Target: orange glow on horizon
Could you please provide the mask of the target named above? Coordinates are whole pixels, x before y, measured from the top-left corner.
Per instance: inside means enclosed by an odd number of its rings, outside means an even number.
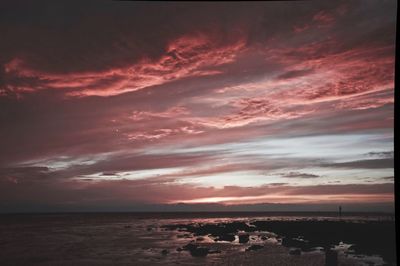
[[[272,203],[276,204],[299,203],[359,203],[394,202],[394,194],[339,194],[337,195],[269,195],[253,196],[231,197],[214,197],[200,198],[189,200],[176,200],[169,203],[185,203],[189,204],[208,203],[220,203],[228,205],[243,204]]]

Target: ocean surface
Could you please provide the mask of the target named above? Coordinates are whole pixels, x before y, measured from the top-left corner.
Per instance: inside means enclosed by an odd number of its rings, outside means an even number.
[[[318,239],[319,232],[328,236],[331,240],[329,249],[337,254],[338,265],[396,265],[394,216],[389,214],[369,213],[346,213],[339,217],[337,213],[323,213],[318,213],[70,213],[48,214],[0,214],[0,265],[325,265],[327,247],[317,245],[326,242],[325,238]],[[352,229],[341,229],[344,241],[338,241],[337,228],[363,228],[358,234]]]

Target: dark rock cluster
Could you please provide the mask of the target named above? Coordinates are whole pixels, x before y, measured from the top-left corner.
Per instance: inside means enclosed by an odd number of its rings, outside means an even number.
[[[371,255],[375,254],[380,255],[387,263],[394,263],[396,260],[396,254],[395,249],[396,245],[394,232],[395,230],[395,221],[367,221],[362,222],[315,220],[305,220],[277,221],[269,220],[267,221],[256,221],[249,223],[241,222],[237,221],[233,222],[212,224],[180,224],[168,225],[162,226],[167,230],[172,230],[185,231],[199,237],[208,236],[212,237],[216,241],[227,241],[232,242],[238,237],[239,243],[243,244],[248,243],[250,238],[248,233],[253,232],[272,232],[282,239],[282,245],[286,247],[291,248],[289,252],[294,255],[299,255],[302,251],[306,252],[311,250],[316,247],[323,247],[328,257],[331,256],[329,252],[331,247],[341,242],[353,244],[351,248],[356,254]],[[183,248],[190,251],[193,256],[205,256],[210,253],[207,248],[199,247],[193,244],[187,244],[192,246]],[[253,245],[246,249],[248,251],[260,249],[264,246],[258,245]],[[261,239],[265,240],[267,239],[264,235]]]
[[[259,245],[252,245],[245,250],[247,251],[255,251],[263,248],[265,246]]]
[[[190,243],[176,250],[179,252],[184,251],[189,251],[192,256],[195,257],[204,257],[210,254],[220,253],[222,251],[210,249],[206,247],[202,247],[198,245],[193,243]]]

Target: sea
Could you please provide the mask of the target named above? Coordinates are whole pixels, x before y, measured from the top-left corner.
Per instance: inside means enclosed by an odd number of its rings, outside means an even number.
[[[393,214],[383,213],[345,213],[341,214],[326,212],[222,212],[169,212],[149,213],[46,213],[0,214],[0,265],[300,265],[326,265],[326,250],[322,247],[314,247],[310,250],[297,252],[283,245],[281,236],[272,231],[255,229],[250,232],[239,232],[234,235],[234,240],[220,241],[214,236],[207,233],[200,235],[185,229],[185,225],[197,226],[217,224],[223,226],[237,222],[252,226],[255,221],[304,222],[327,221],[341,223],[386,223],[393,224],[393,234],[395,234],[394,225],[395,219]],[[396,265],[396,260],[387,261],[382,255],[369,252],[365,254],[356,253],[350,248],[354,243],[339,242],[330,248],[337,253],[337,265]],[[194,256],[187,247],[188,244],[207,249],[209,253],[199,256]],[[248,239],[244,244],[239,241],[239,234],[248,234]],[[366,241],[377,242],[375,238],[366,236]],[[389,249],[395,250],[395,244],[386,243]],[[175,229],[173,225],[181,225]]]

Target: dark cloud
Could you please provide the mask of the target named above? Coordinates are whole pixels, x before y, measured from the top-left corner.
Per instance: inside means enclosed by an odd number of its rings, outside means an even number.
[[[100,175],[105,176],[118,176],[118,173],[116,172],[104,172]]]
[[[2,178],[12,180],[17,182],[21,180],[39,181],[48,178],[49,169],[48,167],[38,166],[29,166],[23,167],[24,166],[20,167],[0,168],[0,178]]]
[[[385,177],[379,178],[383,180],[394,181],[394,176],[389,176]]]
[[[297,188],[295,187],[288,193],[295,194],[300,194],[304,193],[305,194],[309,193],[317,195],[344,194],[386,194],[384,193],[390,194],[394,192],[394,185],[390,183],[376,183],[374,184],[340,184],[320,185],[305,187],[301,187]]]
[[[347,168],[354,168],[373,169],[377,169],[394,168],[394,159],[392,158],[386,158],[384,159],[374,159],[364,160],[352,161],[340,163],[339,163],[324,164],[320,166],[326,167]]]
[[[394,158],[394,151],[387,151],[383,152],[370,152],[366,154],[366,155],[370,157],[387,158]]]
[[[336,33],[350,39],[351,35],[361,35],[353,39],[366,38],[371,41],[392,37],[392,34],[381,34],[383,26],[391,33],[393,17],[389,13],[395,14],[395,3],[391,1],[380,2],[378,6],[374,1],[359,1],[332,3],[328,2],[310,3],[305,2],[277,3],[163,3],[154,4],[135,2],[97,2],[91,1],[84,3],[42,1],[34,4],[24,4],[9,2],[2,5],[0,29],[4,40],[0,46],[2,53],[2,63],[9,61],[16,56],[21,57],[32,67],[52,72],[68,72],[98,70],[127,65],[144,57],[156,58],[165,52],[165,48],[169,41],[182,35],[196,31],[215,33],[219,42],[226,42],[236,38],[239,32],[245,32],[250,42],[259,43],[278,35],[288,36],[292,31],[294,26],[310,20],[319,12],[334,15],[337,28]],[[379,23],[374,23],[379,19]]]
[[[320,177],[319,175],[303,173],[299,172],[288,172],[290,173],[286,173],[282,175],[282,177],[289,178],[316,178]]]
[[[261,196],[269,196],[265,199],[257,200],[265,203],[277,201],[273,195],[282,193],[287,196],[296,195],[297,199],[294,201],[302,200],[319,204],[336,202],[351,203],[358,200],[350,198],[355,194],[364,196],[361,201],[370,198],[369,202],[392,202],[394,188],[393,184],[361,184],[339,185],[293,186],[282,184],[268,185],[257,187],[242,187],[232,186],[220,188],[208,187],[194,187],[187,184],[165,183],[155,183],[148,180],[109,180],[102,182],[83,181],[35,183],[26,183],[16,184],[7,180],[0,180],[0,198],[3,209],[7,209],[7,205],[18,204],[29,206],[35,204],[40,205],[52,203],[53,206],[89,206],[120,206],[148,204],[156,204],[160,202],[182,202],[193,199],[213,197],[228,197],[233,198]],[[311,202],[309,197],[313,199]]]

